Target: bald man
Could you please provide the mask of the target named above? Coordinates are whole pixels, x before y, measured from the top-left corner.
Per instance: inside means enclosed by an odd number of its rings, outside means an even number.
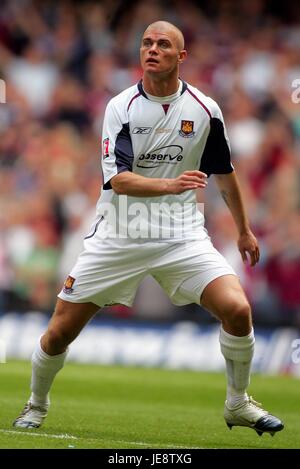
[[[138,285],[146,275],[153,275],[175,305],[200,304],[220,320],[220,347],[225,360],[228,385],[223,417],[230,428],[235,425],[250,427],[260,435],[264,432],[275,433],[283,428],[282,422],[267,412],[247,394],[254,347],[254,338],[250,306],[236,274],[226,260],[213,246],[205,228],[203,214],[197,209],[196,190],[205,190],[209,176],[213,174],[222,195],[231,212],[239,233],[238,248],[244,261],[250,260],[252,267],[259,261],[259,246],[248,221],[235,171],[230,159],[230,150],[222,114],[216,102],[179,78],[179,66],[187,57],[182,33],[176,26],[164,21],[158,21],[148,26],[142,38],[140,53],[143,76],[139,83],[125,90],[110,101],[105,112],[102,136],[102,158],[103,190],[97,206],[95,221],[84,241],[84,247],[59,294],[54,314],[32,357],[31,395],[22,413],[14,422],[15,427],[30,428],[39,427],[47,414],[49,406],[49,391],[56,374],[63,366],[69,345],[101,307],[113,304],[132,305]]]

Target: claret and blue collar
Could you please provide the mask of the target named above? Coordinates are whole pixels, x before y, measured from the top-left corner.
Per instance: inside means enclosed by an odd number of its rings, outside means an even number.
[[[143,83],[142,79],[138,82],[137,86],[138,90],[141,95],[147,99],[158,102],[169,102],[173,100],[178,98],[180,96],[186,91],[187,87],[187,83],[181,79],[180,78],[181,83],[179,88],[177,92],[169,96],[159,97],[150,95],[149,93],[146,93],[143,87]]]

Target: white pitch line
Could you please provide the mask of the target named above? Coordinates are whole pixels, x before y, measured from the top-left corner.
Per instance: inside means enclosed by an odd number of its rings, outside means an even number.
[[[18,431],[10,430],[0,429],[0,432],[12,434],[19,435],[23,434],[27,436],[29,435],[36,436],[47,437],[59,439],[67,439],[78,440],[78,438],[74,436],[66,434],[55,434],[39,433],[33,432],[30,430],[27,432]]]
[[[154,443],[134,442],[132,441],[130,442],[122,440],[114,440],[108,439],[111,441],[117,443],[133,444],[150,447],[154,446],[155,447],[159,449],[159,448],[163,448],[182,449],[204,449],[200,447],[190,447],[177,445],[160,443]]]
[[[72,435],[64,434],[57,434],[59,435],[53,434],[41,433],[33,432],[30,430],[26,432],[2,429],[0,429],[0,432],[5,433],[13,434],[17,435],[36,436],[60,439],[84,440],[93,441],[103,441],[105,438],[90,438],[76,437]],[[170,444],[156,443],[150,443],[133,441],[117,440],[112,439],[108,438],[109,441],[116,443],[136,445],[140,446],[153,447],[165,448],[180,449],[203,449],[199,447],[189,447],[177,445]]]

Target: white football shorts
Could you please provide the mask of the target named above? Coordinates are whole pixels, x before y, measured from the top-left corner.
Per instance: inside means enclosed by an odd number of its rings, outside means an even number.
[[[204,240],[168,241],[162,240],[154,241],[120,239],[100,238],[101,222],[100,227],[96,226],[93,234],[84,240],[84,250],[79,256],[75,265],[68,276],[58,297],[69,302],[80,303],[92,302],[100,307],[115,304],[132,305],[139,285],[143,278],[148,275],[152,275],[160,285],[175,305],[184,305],[192,303],[200,304],[200,298],[205,287],[213,280],[224,275],[237,275],[226,260],[213,246],[208,235]]]

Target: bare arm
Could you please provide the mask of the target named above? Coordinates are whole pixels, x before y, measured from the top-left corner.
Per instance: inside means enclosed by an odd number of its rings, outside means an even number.
[[[206,174],[196,170],[194,171],[186,171],[177,178],[172,179],[162,178],[149,178],[127,171],[121,173],[111,178],[110,182],[113,189],[117,194],[124,194],[137,197],[152,197],[171,194],[179,194],[188,190],[194,190],[198,188],[205,188],[207,184],[206,178],[207,178]]]
[[[233,217],[239,233],[238,245],[243,261],[247,261],[247,252],[250,256],[251,262],[251,266],[254,266],[259,260],[259,249],[257,240],[251,230],[248,218],[246,212],[239,184],[234,170],[232,173],[226,174],[214,175],[221,194]]]

